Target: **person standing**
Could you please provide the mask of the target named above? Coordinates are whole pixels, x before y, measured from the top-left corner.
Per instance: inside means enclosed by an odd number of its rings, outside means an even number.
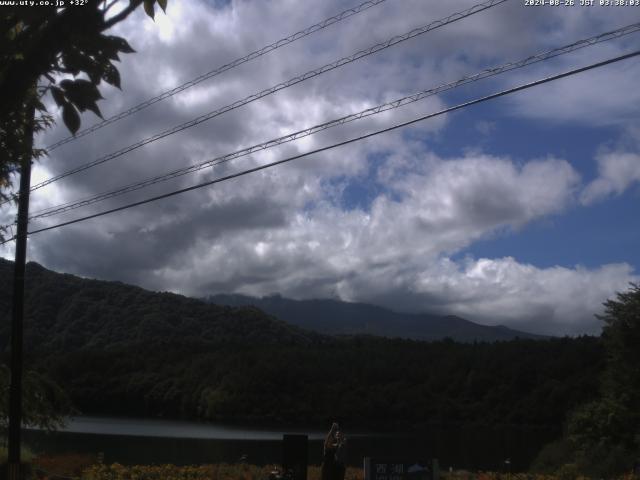
[[[336,433],[338,432],[339,428],[338,424],[334,422],[331,427],[331,428],[326,437],[323,448],[323,460],[321,468],[321,480],[336,480],[336,454],[337,444]]]
[[[347,444],[347,439],[342,431],[336,431],[336,441],[335,460],[336,464],[335,469],[335,480],[344,480],[345,476],[346,468]]]

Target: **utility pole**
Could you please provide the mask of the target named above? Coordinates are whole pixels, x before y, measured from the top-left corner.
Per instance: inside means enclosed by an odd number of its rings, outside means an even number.
[[[32,104],[28,108],[24,130],[24,149],[22,155],[20,169],[20,187],[19,191],[13,287],[11,339],[11,379],[9,397],[8,465],[8,480],[20,480],[22,476],[21,467],[21,453],[20,449],[21,439],[22,407],[23,341],[24,301],[25,268],[26,260],[29,201],[34,122],[35,122],[35,109]]]

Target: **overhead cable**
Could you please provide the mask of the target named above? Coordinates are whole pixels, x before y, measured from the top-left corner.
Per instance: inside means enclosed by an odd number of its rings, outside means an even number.
[[[404,34],[395,36],[386,41],[359,51],[354,54],[310,71],[257,93],[249,96],[189,121],[166,130],[90,162],[79,166],[43,181],[31,187],[31,192],[59,180],[117,158],[140,147],[197,125],[223,114],[282,90],[348,64],[397,44],[493,7],[509,0],[488,0],[463,11],[450,15],[445,18],[414,29]]]
[[[150,203],[201,188],[226,181],[289,162],[315,154],[359,141],[414,124],[419,122],[490,100],[521,91],[546,83],[554,81],[580,73],[624,60],[640,55],[640,50],[630,53],[551,76],[466,102],[405,122],[370,133],[324,147],[276,161],[202,183],[163,194],[90,215],[38,229],[29,232],[30,235],[59,228],[135,207]],[[14,238],[3,241],[0,245],[16,239]]]
[[[46,147],[46,150],[51,151],[67,143],[71,142],[136,113],[152,105],[177,94],[211,78],[294,42],[341,21],[382,3],[387,0],[369,0],[353,8],[348,9],[338,14],[270,44],[248,54],[216,68],[176,87],[166,91],[145,101],[80,131],[75,134],[62,139]]]
[[[407,96],[336,119],[295,132],[193,165],[175,170],[113,190],[70,202],[50,207],[32,213],[30,220],[48,217],[86,206],[147,187],[165,181],[202,170],[210,167],[231,161],[244,156],[318,133],[325,130],[410,104],[457,87],[553,58],[590,46],[640,31],[640,23],[636,23],[621,28],[527,57],[521,60],[510,62],[481,71],[472,75],[468,75],[456,81],[442,84],[436,87]]]

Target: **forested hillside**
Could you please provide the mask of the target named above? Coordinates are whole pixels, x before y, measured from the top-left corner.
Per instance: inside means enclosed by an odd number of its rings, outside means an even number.
[[[561,425],[567,410],[596,394],[597,374],[602,357],[599,343],[594,339],[507,342],[499,344],[468,345],[443,342],[429,344],[407,341],[393,341],[370,338],[358,338],[308,346],[289,345],[197,347],[188,345],[159,349],[149,345],[107,352],[86,350],[61,354],[49,354],[38,360],[70,393],[79,408],[85,412],[158,415],[228,421],[281,422],[288,424],[323,423],[332,416],[365,427],[378,426],[417,427],[431,423]]]
[[[604,357],[600,340],[592,337],[461,344],[448,340],[429,343],[362,336],[330,337],[304,331],[279,321],[254,308],[221,307],[174,294],[156,293],[115,282],[94,281],[51,272],[36,264],[27,265],[26,338],[29,367],[45,372],[65,388],[78,408],[85,413],[108,413],[292,424],[324,424],[329,417],[364,427],[416,428],[433,423],[553,425],[560,426],[569,410],[595,395]],[[11,262],[0,261],[0,336],[6,352],[8,340]]]
[[[52,272],[35,263],[28,263],[27,268],[25,302],[25,342],[27,351],[41,351],[68,352],[78,350],[112,350],[140,344],[160,346],[165,344],[184,343],[208,344],[213,343],[240,342],[244,344],[285,343],[307,343],[317,336],[275,319],[252,307],[221,307],[176,294],[151,292],[140,288],[120,283],[85,279],[71,275]],[[10,313],[13,263],[0,258],[0,316],[8,320]],[[0,345],[7,346],[9,342],[9,321],[0,323]]]

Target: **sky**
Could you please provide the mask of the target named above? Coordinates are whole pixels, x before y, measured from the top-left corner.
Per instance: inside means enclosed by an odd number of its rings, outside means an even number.
[[[417,123],[395,131],[161,201],[30,236],[28,258],[53,270],[194,296],[234,292],[257,296],[277,293],[290,298],[330,298],[381,305],[397,311],[454,314],[476,322],[553,335],[598,334],[603,302],[640,280],[640,223],[635,212],[640,198],[640,59],[631,59]],[[225,154],[544,51],[639,21],[640,6],[525,6],[524,0],[509,1],[286,89],[32,193],[31,211],[81,198]],[[121,56],[122,91],[103,84],[100,108],[106,117],[356,5],[359,0],[236,0],[226,1],[170,0],[166,14],[157,13],[154,22],[139,11],[112,31],[126,38],[138,53]],[[33,184],[318,67],[477,4],[473,1],[388,0],[359,14],[202,83],[123,120],[58,148],[34,166]],[[81,209],[32,222],[33,230],[326,146],[537,79],[634,51],[640,34],[636,33],[455,89],[421,101]],[[61,122],[36,140],[45,147],[69,134]],[[82,116],[83,128],[100,120],[89,111]],[[2,223],[12,222],[15,212],[7,208],[0,212]],[[13,258],[13,246],[0,247],[1,256]],[[51,113],[61,115],[48,98]]]

